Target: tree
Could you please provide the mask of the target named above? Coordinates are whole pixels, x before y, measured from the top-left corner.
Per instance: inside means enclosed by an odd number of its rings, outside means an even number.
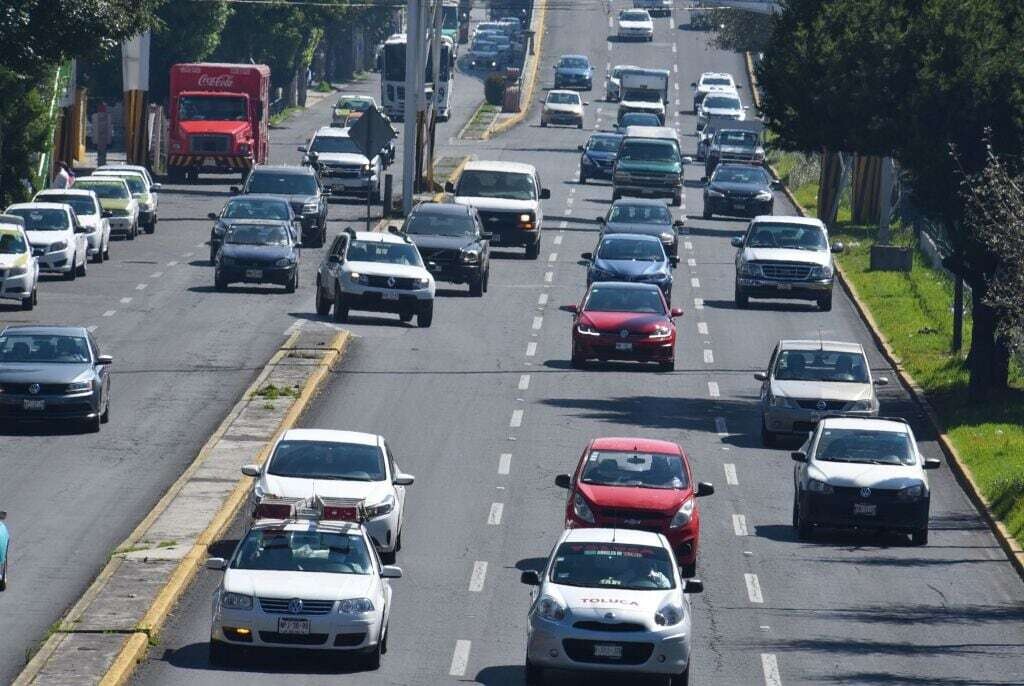
[[[771,33],[771,15],[728,8],[709,10],[709,18],[714,31],[713,45],[719,49],[738,52],[762,53],[766,49]]]
[[[150,98],[154,101],[164,100],[168,93],[170,67],[175,63],[201,61],[209,57],[217,48],[231,12],[229,4],[224,0],[205,2],[183,2],[179,1],[169,1],[157,11],[158,23],[152,35],[151,58]]]
[[[47,106],[29,80],[5,67],[0,67],[0,113],[0,207],[4,207],[13,202],[27,200],[29,193],[23,182],[31,177],[31,168],[35,155],[47,146],[47,128],[45,118]]]

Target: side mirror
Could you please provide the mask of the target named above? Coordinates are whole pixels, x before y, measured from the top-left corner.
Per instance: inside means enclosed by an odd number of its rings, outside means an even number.
[[[671,308],[670,313],[670,317],[675,318],[682,316],[683,312],[682,308],[675,307],[677,308]]]
[[[595,220],[597,223],[602,225],[606,223],[605,217],[601,216],[597,216]]]
[[[767,374],[763,372],[756,372],[758,373],[754,373],[753,377],[757,380],[763,382],[767,380]]]
[[[675,220],[673,223],[673,227],[678,230],[684,229],[685,227],[685,222],[682,220]]]
[[[307,146],[301,146],[301,145],[296,148],[298,152],[306,153],[307,151]]]
[[[403,574],[402,570],[399,566],[386,565],[381,567],[381,578],[390,579],[397,579],[402,578]]]
[[[803,451],[792,451],[791,454],[791,459],[796,462],[800,462],[802,463],[807,462],[807,454]]]
[[[341,260],[340,256],[332,254],[327,257],[327,262],[331,264],[340,264]]]
[[[590,252],[584,252],[580,254],[581,259],[589,261],[593,259],[593,254]]]
[[[207,569],[218,571],[221,571],[225,569],[227,565],[227,561],[223,558],[219,557],[212,557],[207,559],[205,565]]]
[[[690,86],[693,88],[695,88],[697,87],[697,83],[695,82],[691,82]]]
[[[874,380],[874,384],[878,386],[885,386],[889,384],[889,379],[886,377],[879,377]]]
[[[566,474],[558,474],[555,478],[555,485],[561,488],[568,489],[571,487],[571,479],[570,475]]]
[[[5,511],[0,511],[0,521],[1,521],[5,520],[7,516],[7,512]]]
[[[238,186],[230,186],[229,190],[231,194],[239,194],[240,190]]]
[[[113,361],[112,356],[108,355],[99,355],[97,358],[97,365],[111,365]]]
[[[694,163],[694,158],[691,156],[683,156],[681,159],[683,165],[689,165]]]
[[[544,200],[545,199],[550,199],[551,195],[551,193],[549,189],[545,188],[541,190],[540,195],[540,199]]]
[[[585,150],[585,146],[581,144],[582,145],[578,145],[577,148],[579,152],[583,152]]]
[[[535,570],[528,570],[522,572],[520,577],[521,583],[532,586],[540,586],[541,581],[539,573]]]
[[[709,179],[709,177],[705,175],[706,176],[702,176],[700,180],[701,183],[708,183]]]
[[[732,246],[737,248],[742,247],[743,243],[743,237],[737,236],[732,238],[730,242]]]
[[[439,266],[435,261],[428,261],[426,262],[426,266],[430,271],[436,270],[440,267]]]
[[[582,102],[583,106],[589,106],[590,104],[590,102],[588,101],[584,101]]]
[[[749,110],[750,108],[750,107],[748,104],[747,106],[743,106],[743,110]]]
[[[74,233],[79,234],[83,234],[88,233],[88,229],[84,226],[80,225],[76,225],[74,228]]]
[[[153,191],[158,191],[162,189],[162,184],[158,182],[151,184],[150,190]]]
[[[699,482],[696,492],[696,497],[702,497],[706,496],[711,495],[715,492],[714,486],[710,483],[706,482]]]
[[[836,241],[831,247],[831,252],[836,253],[842,253],[845,249],[845,245],[840,241]]]
[[[241,466],[241,473],[246,476],[251,477],[258,477],[260,474],[260,467],[255,464],[249,464]]]
[[[933,458],[926,458],[924,461],[923,468],[927,470],[938,469],[941,465],[941,461],[937,459]]]
[[[783,188],[783,184],[781,181],[777,180],[773,180],[770,184],[771,189],[776,190],[780,190]]]
[[[448,193],[453,193],[455,192],[455,188],[454,184],[450,181],[446,181],[444,185],[444,191]]]
[[[489,240],[493,238],[493,233],[491,232],[481,232],[479,237],[483,240]]]
[[[698,579],[687,579],[684,583],[684,593],[690,594],[701,593],[703,592],[704,588],[703,582]]]
[[[393,480],[393,485],[404,486],[409,486],[413,484],[415,480],[415,476],[403,473],[398,473]]]
[[[396,225],[389,225],[387,228],[388,232],[392,234],[396,234],[396,235],[401,233],[401,227]]]
[[[216,221],[219,218],[216,212],[209,212],[207,215],[208,219]]]

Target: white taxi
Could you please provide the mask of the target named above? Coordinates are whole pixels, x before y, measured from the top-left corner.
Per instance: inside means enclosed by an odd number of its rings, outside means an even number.
[[[522,573],[522,582],[538,587],[529,612],[526,660],[526,683],[542,684],[545,668],[555,669],[656,674],[669,676],[673,686],[688,685],[691,642],[691,606],[688,594],[703,591],[702,581],[681,579],[677,562],[665,536],[641,530],[593,528],[564,530],[542,573],[530,570]]]
[[[398,567],[382,565],[361,522],[366,515],[357,501],[319,497],[311,499],[266,499],[260,504],[257,522],[241,540],[230,559],[209,558],[206,568],[225,571],[222,581],[213,595],[209,651],[212,664],[227,663],[243,647],[281,647],[350,652],[363,658],[368,669],[377,669],[386,650],[392,595],[389,579],[401,578],[403,572]]]
[[[369,433],[315,429],[292,429],[282,435],[262,468],[253,464],[242,467],[243,474],[257,478],[252,493],[254,509],[263,498],[269,496],[307,498],[320,496],[355,499],[361,503],[366,515],[364,526],[384,560],[391,563],[400,548],[406,487],[414,483],[414,476],[403,473],[398,467],[393,454],[383,437]]]
[[[71,206],[61,203],[34,202],[13,204],[6,209],[6,214],[18,216],[24,220],[25,232],[42,272],[61,274],[68,280],[73,280],[78,276],[85,276],[87,271],[88,251],[87,230],[79,221]]]
[[[39,274],[38,261],[32,256],[32,250],[25,233],[23,218],[16,216],[0,215],[0,299],[14,300],[20,302],[23,309],[32,310],[37,301],[37,286]]]
[[[71,206],[80,223],[86,228],[87,250],[88,254],[96,263],[100,263],[109,258],[110,226],[108,219],[104,215],[99,199],[93,190],[73,189],[49,189],[41,191],[34,196],[33,202],[63,203]]]

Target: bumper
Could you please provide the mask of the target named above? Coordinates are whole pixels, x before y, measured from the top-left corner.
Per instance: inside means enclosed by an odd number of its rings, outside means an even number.
[[[539,231],[533,230],[507,229],[509,230],[502,230],[494,231],[490,240],[490,246],[511,247],[524,247],[533,245],[541,240]]]
[[[763,418],[764,426],[772,432],[785,433],[804,434],[814,430],[822,416],[829,412],[834,412],[838,410],[816,410],[801,408],[780,407],[768,405],[763,407]],[[843,411],[844,415],[869,418],[878,415],[873,411]]]
[[[40,273],[69,273],[74,267],[74,251],[71,247],[62,251],[44,254],[37,257]]]
[[[253,166],[253,158],[244,156],[222,155],[212,155],[170,155],[167,164],[168,168],[178,168],[195,169],[199,171],[217,173],[231,173],[250,170]]]
[[[87,234],[87,255],[91,257],[99,253],[103,247],[103,238],[102,233],[98,230],[97,230]]]
[[[451,283],[467,283],[478,280],[481,276],[482,268],[479,263],[475,264],[441,263],[434,269],[430,269],[430,272],[436,281]]]
[[[32,285],[32,274],[25,274],[18,276],[8,277],[0,280],[0,299],[14,300],[21,301],[22,299],[31,295]]]
[[[556,669],[614,671],[655,674],[680,674],[686,669],[689,661],[689,638],[684,623],[661,632],[633,632],[625,633],[582,630],[571,626],[571,617],[558,624],[537,618],[532,618],[528,634],[527,659],[537,666]],[[595,656],[595,646],[618,646],[622,649],[620,658]]]
[[[930,501],[928,497],[912,501],[903,501],[883,491],[886,495],[880,498],[874,495],[868,498],[862,498],[853,493],[814,494],[803,492],[800,497],[800,511],[808,522],[821,526],[841,528],[882,529],[902,531],[911,531],[926,528],[928,524]]]
[[[112,233],[131,233],[133,224],[131,217],[110,217],[109,222],[110,228]]]
[[[216,276],[228,284],[241,282],[246,283],[270,283],[284,285],[291,283],[297,266],[287,267],[235,267],[217,267]]]
[[[402,314],[418,314],[433,302],[433,295],[426,290],[421,291],[397,291],[397,299],[384,299],[385,291],[367,291],[360,293],[345,292],[342,296],[342,301],[345,307],[352,310],[369,311]]]
[[[752,218],[761,215],[771,215],[773,211],[774,200],[763,201],[751,199],[732,199],[728,197],[720,198],[704,195],[704,205],[706,210],[714,214]]]
[[[99,396],[95,392],[68,396],[48,395],[43,396],[15,394],[4,394],[0,399],[0,418],[8,419],[44,421],[54,419],[94,419],[99,413]]]
[[[638,339],[632,338],[625,340],[616,335],[584,336],[576,333],[573,340],[574,355],[583,359],[598,359],[602,361],[635,361],[666,362],[674,359],[675,339]]]
[[[674,198],[682,193],[682,183],[669,185],[642,185],[630,182],[624,183],[614,182],[613,190],[623,196],[640,197],[663,197]]]
[[[817,281],[795,282],[780,282],[763,279],[742,277],[736,279],[736,289],[739,294],[756,298],[806,300],[817,300],[828,295],[832,291],[833,283],[832,279]]]
[[[542,112],[542,122],[551,125],[567,125],[576,126],[583,123],[583,117],[573,114],[569,114],[549,112]]]
[[[379,192],[379,178],[375,175],[368,178],[364,177],[321,177],[320,180],[325,192],[335,195],[357,195],[364,196],[368,193],[372,194]]]
[[[259,609],[259,601],[255,600],[255,609],[242,611],[215,608],[211,630],[211,639],[233,645],[263,647],[279,647],[319,650],[341,650],[363,652],[377,645],[382,619],[376,612],[372,618],[364,619],[347,618],[333,610],[325,615],[294,616],[266,613]],[[309,619],[309,634],[289,634],[280,632],[279,619]],[[248,634],[241,634],[233,630],[241,628],[250,630]]]
[[[554,88],[566,88],[571,89],[575,88],[584,89],[588,89],[592,88],[592,79],[584,77],[561,75],[556,74]]]
[[[618,32],[618,38],[621,40],[647,40],[653,38],[653,31],[621,29]]]

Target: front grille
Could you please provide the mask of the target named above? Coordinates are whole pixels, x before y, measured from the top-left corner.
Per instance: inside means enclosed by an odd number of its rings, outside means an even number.
[[[203,135],[194,135],[189,138],[190,150],[193,153],[207,154],[227,153],[231,151],[231,137],[227,135],[215,134],[205,134]]]
[[[805,409],[821,411],[842,411],[847,405],[847,401],[827,400],[824,401],[815,399],[797,399],[796,401],[801,408]],[[818,404],[824,402],[824,407]]]
[[[258,598],[262,610],[267,613],[276,614],[303,615],[324,615],[329,613],[333,609],[334,601],[326,600],[302,600],[302,609],[296,613],[289,610],[289,605],[292,599],[265,598]]]
[[[631,172],[626,175],[626,182],[633,184],[651,184],[657,186],[662,186],[667,183],[675,183],[679,177],[674,174],[661,174],[639,173]]]
[[[625,642],[605,642],[580,639],[564,639],[562,643],[566,654],[573,660],[577,662],[600,664],[614,664],[637,665],[646,662],[650,657],[653,651],[653,643]],[[621,658],[605,657],[594,656],[594,645],[609,645],[620,646],[622,650]]]
[[[43,396],[50,395],[57,395],[61,396],[65,395],[65,390],[68,384],[39,384],[40,388],[36,394],[31,394]],[[29,389],[30,383],[5,383],[0,385],[5,393],[18,394],[30,394]]]
[[[756,193],[747,191],[726,191],[726,197],[731,200],[740,201],[748,201],[754,199]]]
[[[261,641],[265,643],[269,643],[285,645],[321,645],[327,640],[328,634],[323,633],[299,634],[283,634],[278,632],[260,631],[259,633]]]
[[[368,280],[367,285],[378,288],[383,288],[403,290],[411,290],[416,288],[415,280],[411,278],[392,277],[386,276],[371,275],[367,277]]]
[[[844,501],[866,503],[884,503],[894,501],[898,499],[898,491],[894,489],[871,489],[870,495],[866,498],[862,496],[860,487],[841,487],[837,486],[833,488],[832,499],[839,501]]]
[[[32,247],[32,255],[35,257],[40,257],[46,255],[46,248],[40,247]]]
[[[348,634],[337,634],[333,643],[334,646],[339,647],[353,647],[362,644],[366,638],[366,633],[350,633]]]
[[[519,217],[522,212],[503,212],[479,211],[481,221],[487,232],[505,232],[519,230]]]
[[[590,631],[607,632],[641,632],[646,630],[646,627],[642,624],[630,622],[620,622],[608,623],[597,621],[579,621],[572,625],[576,628]]]
[[[760,263],[763,275],[769,279],[799,281],[808,280],[813,266],[796,263]]]
[[[441,263],[457,262],[460,258],[460,251],[451,249],[429,248],[423,248],[418,246],[421,256],[424,260],[428,260]]]

